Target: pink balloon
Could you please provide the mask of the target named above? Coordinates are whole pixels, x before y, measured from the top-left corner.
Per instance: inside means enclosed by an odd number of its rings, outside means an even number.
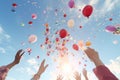
[[[75,4],[74,0],[70,0],[68,4],[70,8],[74,8]]]
[[[37,19],[37,15],[36,14],[32,14],[32,19]]]
[[[107,31],[112,32],[116,31],[117,29],[113,26],[107,26],[106,29]]]

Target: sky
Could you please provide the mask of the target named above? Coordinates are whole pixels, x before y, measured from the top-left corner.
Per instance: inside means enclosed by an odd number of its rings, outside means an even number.
[[[18,50],[21,49],[25,50],[26,53],[23,56],[20,63],[12,68],[9,72],[7,76],[6,80],[30,80],[32,77],[37,71],[39,66],[43,59],[46,59],[46,64],[49,64],[48,68],[46,69],[45,73],[43,73],[40,80],[56,80],[56,76],[58,76],[61,72],[64,76],[64,80],[68,79],[74,80],[72,77],[74,72],[72,72],[77,70],[77,71],[81,73],[82,68],[86,68],[88,72],[88,76],[90,80],[97,80],[97,79],[92,71],[95,66],[87,57],[87,56],[82,54],[85,53],[81,50],[77,51],[73,49],[72,45],[77,43],[82,40],[84,43],[88,41],[92,43],[91,44],[90,47],[95,49],[98,52],[101,59],[106,66],[120,79],[120,35],[116,35],[111,32],[106,31],[106,27],[110,25],[115,26],[120,24],[120,10],[119,12],[120,7],[119,2],[120,4],[120,0],[74,0],[75,4],[74,8],[70,8],[68,5],[69,0],[1,0],[0,3],[0,66],[2,66],[6,65],[10,63],[14,60],[15,55]],[[51,46],[52,46],[56,46],[55,37],[59,38],[59,34],[55,34],[56,30],[57,31],[63,29],[64,29],[71,35],[64,40],[69,40],[70,41],[66,43],[65,47],[67,47],[69,55],[66,55],[64,58],[60,59],[59,55],[59,51],[58,51],[53,47],[51,48],[56,51],[55,52],[51,52],[49,56],[47,53],[49,51],[48,47],[48,44],[44,44],[46,37],[48,37],[52,41]],[[93,11],[89,18],[83,15],[82,11],[86,5],[90,5],[93,7]],[[68,60],[69,64],[68,67],[62,70],[58,68],[59,63],[59,59],[64,65]],[[30,35],[36,35],[38,39],[34,42],[30,44],[29,39]],[[45,35],[46,29],[45,24],[48,24],[49,28],[50,31],[48,35]],[[72,27],[71,28],[68,24],[69,20],[71,20],[74,22]],[[32,49],[32,51],[29,56],[29,54],[27,51],[28,48]],[[36,14],[37,18],[36,19],[32,18],[32,14]],[[18,5],[16,7],[12,6],[13,2],[14,3]],[[63,39],[60,39],[59,43],[61,44],[63,41]],[[29,24],[29,21],[32,21],[32,24]],[[80,60],[81,64],[79,65],[78,63]],[[84,78],[82,75],[82,80],[84,80]],[[72,76],[70,77],[65,77],[66,76]],[[41,49],[41,45],[43,46]],[[63,16],[66,15],[66,17]],[[39,58],[36,57],[39,56]],[[56,61],[53,60],[56,59]],[[83,65],[86,64],[86,66]],[[82,26],[81,28],[79,27]],[[69,73],[71,74],[66,74]]]

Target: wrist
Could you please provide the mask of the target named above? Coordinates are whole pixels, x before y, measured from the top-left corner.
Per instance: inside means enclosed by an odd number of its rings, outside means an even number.
[[[88,78],[89,77],[85,76],[85,80],[88,80]]]
[[[38,72],[37,75],[41,76],[42,73],[40,72]]]
[[[17,64],[15,61],[11,62],[15,65]]]
[[[93,61],[96,66],[96,67],[102,65],[104,65],[100,59],[99,58]]]

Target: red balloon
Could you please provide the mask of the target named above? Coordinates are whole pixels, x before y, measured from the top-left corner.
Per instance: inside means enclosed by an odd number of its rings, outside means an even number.
[[[28,24],[32,25],[33,22],[31,21],[29,21]]]
[[[84,16],[90,18],[88,17],[92,14],[93,10],[93,7],[90,5],[86,5],[83,9],[82,13],[83,13]]]
[[[68,15],[65,14],[62,16],[66,17]]]
[[[65,38],[67,35],[67,31],[65,29],[61,29],[59,33],[59,34],[61,38]]]
[[[31,48],[27,48],[27,53],[28,51],[29,55],[31,54],[32,50]]]
[[[38,59],[41,57],[37,56],[37,60]]]
[[[59,40],[59,38],[56,38],[56,42],[60,41]]]
[[[11,5],[16,8],[18,6],[16,5],[18,4],[14,3]]]
[[[78,51],[79,49],[78,45],[77,44],[73,44],[73,49]]]

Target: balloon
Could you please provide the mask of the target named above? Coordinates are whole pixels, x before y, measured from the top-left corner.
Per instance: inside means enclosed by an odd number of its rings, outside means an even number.
[[[87,41],[86,44],[86,46],[91,46],[91,42],[89,41]]]
[[[11,5],[15,8],[18,6],[16,5],[18,4],[14,3]]]
[[[29,21],[28,24],[32,25],[34,23],[31,21]]]
[[[107,26],[106,28],[106,31],[111,32],[113,32],[117,30],[115,27],[110,25],[111,26]]]
[[[37,56],[37,60],[38,59],[41,57]]]
[[[68,27],[73,27],[74,25],[74,21],[75,20],[71,19],[70,20],[69,19],[67,23]]]
[[[66,17],[68,15],[65,14],[62,16]]]
[[[109,21],[112,21],[114,19],[110,18],[109,17]]]
[[[93,10],[93,7],[91,5],[87,5],[83,8],[82,13],[84,16],[90,18],[88,17],[92,14]]]
[[[80,48],[83,48],[84,46],[84,44],[82,40],[78,41],[78,44]]]
[[[65,29],[61,29],[59,33],[59,35],[61,38],[65,38],[67,35],[67,31]]]
[[[119,43],[118,40],[114,40],[113,43],[114,45],[115,43],[115,45]]]
[[[28,39],[29,43],[35,43],[37,40],[37,36],[33,34],[31,35],[30,35]]]
[[[59,38],[56,38],[56,42],[59,42]]]
[[[79,28],[82,28],[82,26],[79,26]]]
[[[16,12],[16,10],[14,9],[10,10],[13,12]]]
[[[31,48],[27,48],[27,52],[29,53],[29,56],[32,51],[32,49]]]
[[[37,19],[37,15],[36,14],[32,14],[32,19]]]
[[[73,49],[77,51],[79,50],[79,48],[77,44],[73,44]]]
[[[46,22],[45,27],[49,27],[49,24],[47,23]]]
[[[25,24],[23,23],[21,23],[21,26],[25,26]]]
[[[74,0],[70,0],[68,3],[68,5],[70,8],[74,8],[75,7],[75,3]]]

